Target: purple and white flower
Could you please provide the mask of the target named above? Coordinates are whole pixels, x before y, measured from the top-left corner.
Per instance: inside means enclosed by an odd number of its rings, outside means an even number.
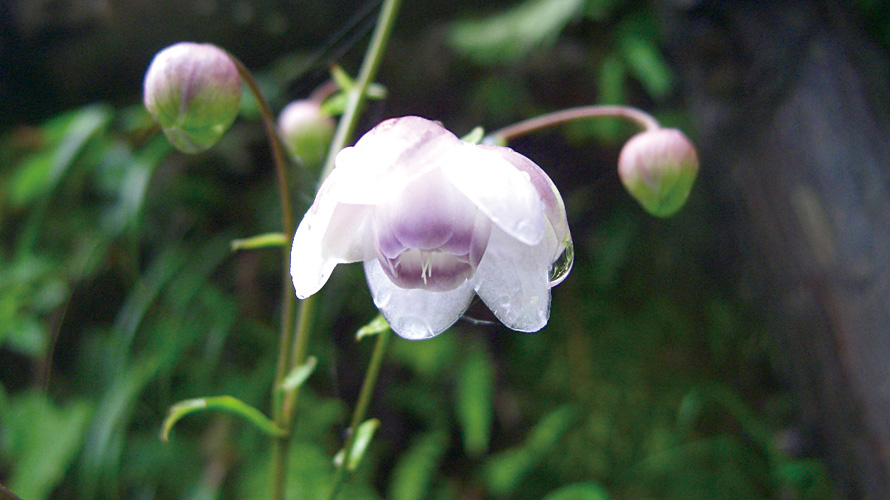
[[[560,280],[551,280],[551,269],[571,244],[563,201],[552,181],[533,161],[506,147],[467,144],[436,122],[413,116],[385,120],[336,156],[336,167],[323,183],[313,203],[297,229],[292,247],[291,272],[297,296],[302,299],[315,293],[325,284],[336,264],[363,261],[373,300],[395,332],[408,339],[425,339],[443,332],[460,318],[476,293],[505,325],[516,331],[533,332],[545,327],[550,313],[550,288]]]

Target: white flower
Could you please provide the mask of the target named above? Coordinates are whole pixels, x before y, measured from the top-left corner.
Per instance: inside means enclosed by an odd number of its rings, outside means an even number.
[[[563,201],[551,180],[534,162],[506,147],[467,144],[436,122],[409,115],[384,121],[336,156],[336,167],[323,183],[314,202],[297,229],[292,248],[291,272],[297,296],[302,299],[319,291],[337,264],[363,261],[368,282],[375,303],[396,333],[408,339],[426,339],[443,332],[460,318],[476,293],[505,325],[517,331],[532,332],[544,328],[549,317],[551,281],[550,269],[571,243]]]

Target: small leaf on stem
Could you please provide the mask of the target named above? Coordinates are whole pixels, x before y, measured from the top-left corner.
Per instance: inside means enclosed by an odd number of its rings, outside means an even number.
[[[292,391],[301,386],[309,377],[314,371],[317,365],[317,360],[314,356],[310,356],[304,363],[297,366],[292,369],[283,380],[279,388],[281,391]]]
[[[360,424],[355,432],[355,436],[352,442],[351,449],[349,453],[349,457],[346,463],[346,467],[348,471],[352,472],[356,470],[364,455],[376,431],[380,426],[380,421],[376,419],[370,419]]]
[[[357,331],[356,340],[359,341],[366,337],[367,337],[379,334],[389,329],[389,325],[381,314],[378,314],[374,319]]]
[[[271,233],[266,233],[246,238],[233,240],[230,245],[232,251],[255,249],[270,247],[281,247],[288,244],[289,240],[285,234],[276,232]]]
[[[263,432],[273,437],[282,437],[288,434],[260,411],[252,406],[232,396],[218,396],[212,397],[191,399],[182,401],[171,406],[167,416],[162,425],[160,436],[163,441],[169,441],[169,432],[178,421],[187,415],[208,410],[221,410],[238,416],[246,420]]]

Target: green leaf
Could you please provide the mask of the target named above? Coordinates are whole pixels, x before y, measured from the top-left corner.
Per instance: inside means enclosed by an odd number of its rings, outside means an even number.
[[[309,356],[304,363],[293,368],[290,373],[287,374],[280,385],[280,390],[287,392],[288,391],[292,391],[301,386],[310,376],[314,371],[317,365],[317,359],[313,356]]]
[[[54,488],[61,482],[82,444],[93,407],[84,401],[58,407],[42,392],[28,391],[9,401],[4,416],[3,428],[0,432],[0,438],[11,456],[14,465],[8,480],[9,489],[23,498],[36,500],[49,498]]]
[[[343,91],[338,91],[323,101],[320,107],[320,110],[323,115],[330,116],[339,116],[344,112],[349,94]]]
[[[527,0],[508,11],[480,20],[466,20],[454,24],[448,40],[454,47],[479,63],[486,64],[516,62],[526,57],[534,50],[553,42],[566,25],[580,14],[584,6],[584,0]]]
[[[467,134],[460,139],[463,141],[472,144],[479,144],[485,136],[485,132],[484,128],[480,126],[476,126]]]
[[[573,484],[559,489],[548,494],[543,500],[609,500],[610,496],[602,487],[595,483],[590,482]]]
[[[461,427],[464,447],[468,455],[475,457],[482,455],[488,450],[493,414],[494,371],[488,356],[479,343],[475,343],[459,370],[459,375],[456,388],[456,408],[457,418]]]
[[[616,29],[617,48],[620,55],[627,64],[630,72],[643,86],[649,94],[655,97],[663,97],[670,91],[672,84],[672,77],[671,72],[660,52],[656,36],[659,31],[656,18],[651,12],[643,10],[627,17]]]
[[[409,449],[403,453],[392,474],[386,498],[390,500],[422,500],[427,498],[427,493],[438,465],[448,446],[448,435],[443,431],[434,431],[425,434],[415,439]]]
[[[351,472],[356,470],[364,455],[377,430],[380,426],[380,421],[376,419],[370,419],[360,424],[355,433],[348,459],[346,463],[347,470]]]
[[[389,329],[389,325],[381,314],[378,314],[374,319],[364,326],[359,329],[356,334],[356,340],[359,341],[366,337],[377,335]]]
[[[545,416],[532,428],[526,441],[519,447],[502,453],[493,457],[486,464],[483,473],[490,490],[497,496],[510,496],[531,469],[537,465],[546,454],[554,449],[562,437],[569,429],[575,420],[575,412],[569,405],[558,408]]]
[[[279,232],[266,233],[246,238],[233,240],[231,243],[231,250],[234,251],[272,247],[281,247],[286,245],[290,242],[288,237],[284,234]]]
[[[41,129],[49,143],[48,147],[28,158],[19,166],[8,185],[9,200],[15,206],[26,205],[55,188],[91,138],[106,126],[112,118],[112,111],[106,106],[88,106],[48,121]]]
[[[332,78],[337,85],[339,89],[347,92],[353,88],[355,84],[355,80],[339,65],[334,65],[331,69],[331,74]]]
[[[188,415],[209,410],[219,410],[233,414],[242,418],[253,424],[259,430],[271,436],[282,437],[286,435],[286,431],[277,426],[274,422],[254,407],[232,396],[218,396],[212,397],[191,399],[182,401],[170,407],[167,418],[163,422],[160,436],[163,441],[169,441],[169,433],[172,428],[179,420]]]

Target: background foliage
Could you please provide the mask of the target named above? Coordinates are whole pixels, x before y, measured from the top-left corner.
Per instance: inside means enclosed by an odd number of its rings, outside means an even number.
[[[277,344],[279,259],[274,251],[229,252],[229,240],[278,229],[273,174],[253,104],[246,102],[240,119],[218,147],[193,158],[174,153],[138,103],[140,75],[128,78],[107,70],[129,86],[96,98],[53,92],[54,81],[42,89],[3,87],[5,100],[50,94],[49,103],[17,104],[4,119],[0,158],[0,482],[23,498],[262,498],[268,482],[269,441],[255,430],[225,415],[206,413],[180,421],[167,444],[157,437],[168,406],[184,398],[228,394],[267,409]],[[729,274],[734,236],[720,222],[732,215],[700,185],[680,217],[667,221],[649,219],[621,191],[614,171],[618,148],[631,130],[616,124],[582,124],[513,144],[549,171],[565,197],[577,247],[575,271],[555,292],[551,325],[535,336],[508,332],[475,306],[451,331],[427,342],[394,340],[370,414],[383,422],[365,460],[342,493],[342,498],[435,499],[459,498],[574,499],[637,498],[832,498],[830,483],[795,423],[795,401],[773,374],[770,343],[747,298],[744,274]],[[370,105],[367,126],[383,117],[412,113],[440,119],[460,135],[479,123],[491,129],[538,112],[593,102],[627,103],[655,110],[665,123],[685,123],[670,68],[659,50],[657,18],[645,3],[616,0],[528,0],[517,2],[423,9],[410,1],[381,74],[391,98]],[[324,494],[372,346],[354,340],[354,331],[376,315],[359,268],[339,268],[325,294],[311,352],[320,362],[298,406],[290,498],[318,498]],[[303,12],[324,21],[315,39],[303,40],[288,31],[258,33],[255,45],[236,41],[237,30],[209,34],[256,70],[276,109],[319,84],[332,57],[353,71],[366,20],[334,37],[351,14],[373,6],[330,3],[331,13]],[[247,4],[258,27],[274,24],[276,3],[222,4],[219,16]],[[294,188],[302,211],[312,198],[314,174],[300,170]],[[187,37],[182,33],[139,51],[143,71],[153,50]],[[18,40],[40,45],[19,26]],[[302,14],[288,4],[283,20]]]

